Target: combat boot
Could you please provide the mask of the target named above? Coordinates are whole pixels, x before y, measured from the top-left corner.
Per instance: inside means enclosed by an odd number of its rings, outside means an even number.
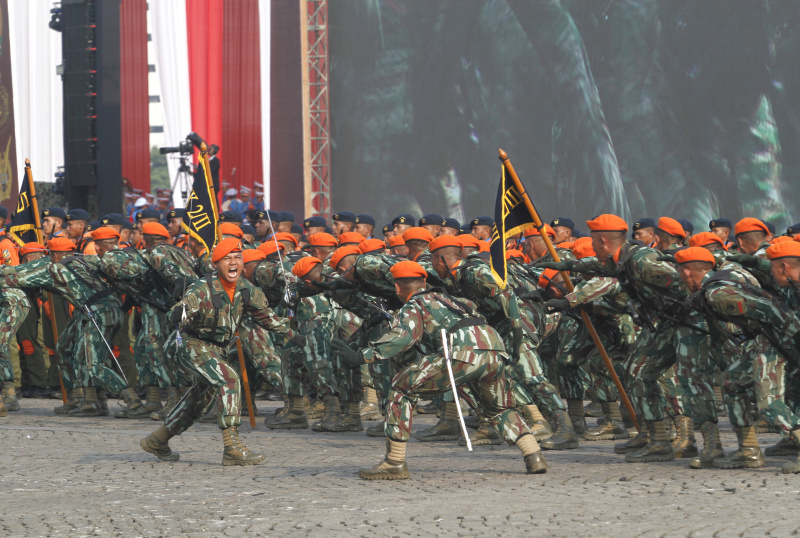
[[[222,431],[224,446],[224,452],[222,462],[222,466],[247,465],[255,465],[260,463],[266,458],[265,454],[253,452],[243,445],[239,439],[238,430],[238,426],[234,425]]]
[[[104,416],[97,400],[97,393],[95,387],[84,387],[84,399],[79,406],[70,411],[67,416],[72,417],[83,417]]]
[[[553,433],[551,426],[544,417],[536,404],[524,405],[524,414],[532,434],[538,442],[539,441],[552,437]]]
[[[562,410],[558,410],[554,412],[553,417],[555,420],[555,430],[552,436],[544,440],[540,444],[541,448],[545,450],[562,450],[578,448],[579,445],[576,432],[572,425],[570,418],[566,411]]]
[[[704,443],[703,450],[689,462],[689,467],[695,469],[712,468],[716,459],[724,457],[718,426],[715,422],[707,421],[700,425],[700,430],[702,434]]]
[[[374,425],[367,427],[365,431],[367,436],[372,437],[385,437],[385,423],[386,422],[382,421]]]
[[[716,385],[713,387],[714,393],[716,410],[719,417],[727,416],[727,409],[725,405],[723,396],[722,387]]]
[[[586,423],[583,404],[583,400],[575,399],[567,399],[567,411],[576,434],[582,434],[586,432],[588,428]]]
[[[163,421],[168,413],[175,407],[180,399],[181,395],[180,388],[171,386],[166,388],[167,397],[164,406],[160,409],[150,414],[150,419],[158,421]]]
[[[114,418],[132,418],[132,412],[142,407],[142,403],[135,391],[131,388],[125,388],[119,393],[119,398],[123,400],[126,405],[119,411],[114,414]]]
[[[98,405],[100,409],[103,416],[108,416],[109,414],[107,393],[102,389],[96,389],[97,393],[97,397]]]
[[[282,407],[276,408],[275,413],[275,417],[279,419],[283,417],[289,410],[289,395],[284,394],[282,399],[283,399],[284,406]],[[304,413],[307,413],[309,410],[305,404],[307,397],[303,395],[304,409]]]
[[[547,472],[547,465],[541,449],[533,435],[528,434],[524,434],[517,439],[515,444],[521,451],[525,461],[527,474],[543,474]]]
[[[309,407],[306,413],[309,419],[320,419],[324,417],[325,411],[325,406],[323,400],[318,398],[309,403]]]
[[[667,432],[664,421],[649,421],[645,423],[650,437],[650,442],[645,446],[637,451],[628,453],[625,458],[627,463],[663,462],[675,460],[675,455],[671,444],[667,438]]]
[[[380,420],[382,417],[381,411],[375,389],[371,388],[364,388],[364,399],[360,406],[360,411],[361,419],[369,421],[374,420]]]
[[[2,384],[2,401],[7,411],[11,412],[18,411],[21,409],[19,402],[16,396],[16,390],[13,381],[7,381]]]
[[[422,442],[445,441],[458,440],[461,434],[458,422],[458,414],[455,402],[443,402],[443,412],[442,417],[433,427],[417,431],[414,435],[415,438]]]
[[[305,412],[303,397],[297,396],[289,395],[285,413],[282,415],[279,413],[273,417],[267,416],[264,422],[267,427],[271,429],[304,429],[308,428],[308,418]]]
[[[754,424],[755,432],[756,434],[779,433],[780,429],[766,421],[765,419],[761,418]]]
[[[342,419],[339,397],[333,395],[323,396],[325,408],[322,419],[312,425],[311,430],[319,432],[330,432],[337,431],[332,428]]]
[[[6,417],[8,416],[8,412],[5,406],[0,399],[0,417]]]
[[[615,402],[602,402],[601,404],[603,415],[605,419],[604,423],[596,428],[589,430],[583,434],[583,438],[587,440],[606,440],[629,439],[629,433],[623,422],[619,408]]]
[[[796,474],[800,473],[800,454],[794,462],[788,462],[782,466],[782,474]],[[790,437],[797,446],[800,446],[800,427],[795,427],[791,432]]]
[[[614,452],[618,454],[625,454],[639,450],[649,443],[649,433],[641,417],[638,422],[639,426],[640,426],[635,436],[624,443],[619,443],[614,446]],[[623,421],[624,419],[624,413],[623,415]]]
[[[128,412],[128,417],[130,418],[149,419],[151,413],[160,411],[163,407],[161,402],[160,389],[158,386],[147,386],[147,397],[144,404]]]
[[[169,439],[173,437],[164,425],[162,425],[146,438],[141,439],[140,444],[142,449],[158,457],[158,459],[165,461],[178,461],[180,457],[178,453],[173,453],[168,444]]]
[[[67,402],[61,406],[55,407],[53,412],[58,415],[65,415],[77,407],[80,406],[84,397],[84,392],[83,388],[74,388],[70,393]]]
[[[356,432],[364,430],[361,415],[360,402],[345,402],[343,406],[345,411],[342,413],[339,421],[331,426],[331,429],[326,431],[341,432]]]
[[[593,401],[584,407],[584,416],[587,417],[598,418],[604,416],[604,412],[602,408],[602,403]]]
[[[683,415],[674,416],[674,423],[677,434],[676,438],[672,443],[673,451],[677,459],[686,458],[693,458],[698,456],[698,450],[696,446],[696,441],[694,431],[694,424],[690,417]]]
[[[358,476],[364,479],[371,480],[386,480],[407,479],[411,477],[405,460],[406,442],[394,441],[388,438],[386,441],[386,453],[383,460],[379,463],[369,468],[363,468],[358,471]]]
[[[800,454],[800,445],[796,444],[791,438],[781,438],[776,444],[765,449],[763,453],[767,456],[795,456]]]
[[[477,429],[470,431],[469,434],[470,441],[472,446],[499,445],[504,443],[504,441],[490,425],[488,422],[482,422]],[[459,438],[458,444],[461,446],[466,446],[466,440],[463,436]]]
[[[755,426],[744,426],[735,428],[739,445],[738,450],[723,457],[715,459],[713,463],[713,468],[726,469],[753,468],[759,468],[765,466],[765,461],[757,440]]]

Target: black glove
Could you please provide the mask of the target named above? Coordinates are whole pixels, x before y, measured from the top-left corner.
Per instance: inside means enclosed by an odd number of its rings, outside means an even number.
[[[520,357],[520,350],[522,342],[523,329],[518,327],[512,329],[512,358],[516,361],[518,361]]]
[[[330,280],[321,282],[311,282],[312,285],[318,288],[328,291],[333,291],[341,289],[353,289],[358,286],[354,283],[349,281],[344,278],[335,278]]]
[[[356,368],[366,363],[362,352],[353,350],[347,343],[334,337],[331,341],[332,348],[336,351],[345,363],[352,368]]]
[[[573,269],[575,265],[575,260],[564,260],[559,262],[544,262],[537,264],[537,268],[538,267],[545,269],[553,269],[559,271],[569,271]]]
[[[728,256],[726,259],[740,264],[745,267],[751,267],[749,268],[757,267],[760,263],[761,259],[757,257],[753,256],[749,254],[735,254],[737,255]]]
[[[295,334],[290,340],[291,343],[299,347],[300,348],[304,348],[306,344],[306,339],[305,337],[298,334]]]
[[[547,313],[552,313],[561,312],[569,309],[570,305],[569,300],[563,298],[559,299],[550,299],[544,303],[544,307]]]
[[[521,300],[540,303],[546,302],[547,298],[544,290],[540,289],[536,289],[523,294],[519,297]]]
[[[657,257],[657,261],[665,261],[673,263],[676,263],[676,260],[673,254],[665,254]]]

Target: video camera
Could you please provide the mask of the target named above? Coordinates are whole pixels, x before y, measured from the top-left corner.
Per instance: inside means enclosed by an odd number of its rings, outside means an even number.
[[[176,153],[180,153],[180,155],[191,155],[193,152],[193,146],[197,148],[198,150],[201,149],[201,144],[205,142],[196,132],[190,132],[187,136],[185,140],[181,141],[177,147],[164,147],[160,148],[160,154]]]

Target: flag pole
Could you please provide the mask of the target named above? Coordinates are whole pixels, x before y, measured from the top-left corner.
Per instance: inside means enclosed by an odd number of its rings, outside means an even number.
[[[39,243],[44,244],[42,230],[40,214],[38,208],[38,201],[36,195],[35,186],[33,181],[30,161],[27,157],[25,161],[26,177],[31,195],[31,205],[34,214],[35,232]],[[51,321],[51,323],[54,351],[58,340],[58,332],[56,316],[53,297],[51,292],[47,292]],[[62,397],[62,401],[65,405],[68,401],[68,397],[59,368],[57,367]]]
[[[555,262],[561,261],[549,237],[545,231],[539,215],[514,169],[506,152],[500,148],[498,156],[509,174],[533,219],[536,227],[545,243],[550,254]],[[630,415],[638,431],[639,427],[633,407],[614,368],[611,360],[606,351],[594,326],[582,305],[580,311],[581,317],[588,330],[615,385],[625,406]],[[568,292],[572,292],[574,288],[567,271],[560,271]]]
[[[252,429],[256,429],[256,423],[249,383],[239,331],[237,330],[235,334],[236,345],[240,370],[241,380],[244,390],[245,397],[248,408],[248,412],[250,423]],[[213,189],[213,181],[210,175],[210,170],[207,144],[203,141],[200,147],[201,151],[200,156],[202,160],[207,187],[209,190],[209,196],[212,201],[216,225],[216,238],[218,242],[221,237],[219,225],[217,202]]]

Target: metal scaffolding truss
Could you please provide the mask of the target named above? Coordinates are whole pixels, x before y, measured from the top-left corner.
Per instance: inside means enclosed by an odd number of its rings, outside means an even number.
[[[310,138],[310,198],[311,210],[314,215],[331,216],[330,142],[328,66],[328,9],[327,0],[301,0],[306,2],[307,13],[306,22],[306,30],[308,42],[307,55],[308,77],[308,134]]]

